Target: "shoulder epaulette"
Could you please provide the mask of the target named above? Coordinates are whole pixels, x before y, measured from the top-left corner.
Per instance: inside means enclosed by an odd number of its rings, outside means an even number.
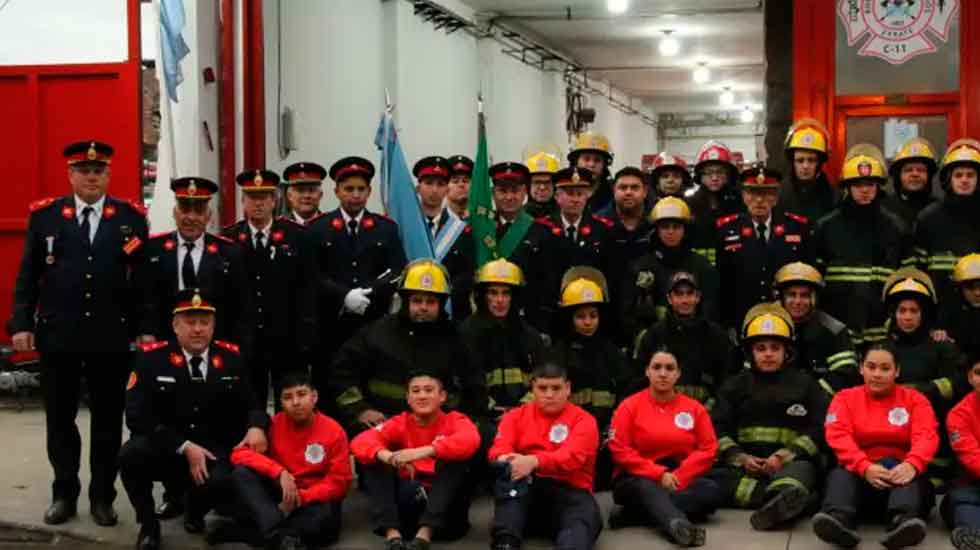
[[[238,354],[240,354],[240,349],[238,345],[233,343],[221,340],[215,340],[214,343],[216,346],[231,352]]]
[[[371,212],[369,213],[365,213],[367,214],[394,224],[398,223],[393,219],[391,218],[386,215],[378,213]]]
[[[296,221],[291,217],[283,216],[277,217],[277,221],[284,222],[290,224],[299,228],[305,228],[306,226]],[[311,221],[317,217],[319,217],[317,216],[311,219]]]
[[[126,201],[126,203],[142,216],[146,216],[148,212],[147,208],[141,203],[133,199],[131,199]]]
[[[139,346],[142,352],[151,352],[158,349],[168,346],[168,341],[157,341],[155,342],[142,344]]]
[[[57,197],[49,197],[47,198],[41,199],[34,201],[29,204],[29,208],[30,212],[35,212],[41,210],[50,206],[57,200]]]
[[[608,228],[612,228],[615,224],[614,221],[606,217],[593,214],[593,218],[598,221],[604,225]]]
[[[546,226],[546,227],[553,228],[557,226],[554,223],[550,218],[545,216],[534,219],[534,223]]]
[[[173,233],[173,231],[165,231],[167,232],[162,232],[154,233],[149,235],[149,239],[157,239],[159,238],[171,236]]]
[[[212,237],[230,244],[236,244],[234,243],[236,242],[229,238],[219,234],[210,234]]]
[[[739,215],[735,214],[732,214],[716,219],[716,226],[719,228],[737,219]]]
[[[807,217],[798,214],[787,212],[784,214],[789,218],[803,224],[809,224],[809,221]]]

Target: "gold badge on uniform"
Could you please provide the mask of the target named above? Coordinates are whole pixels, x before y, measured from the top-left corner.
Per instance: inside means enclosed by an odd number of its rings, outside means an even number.
[[[580,176],[577,170],[574,170],[571,179],[572,183],[577,184],[580,182]]]
[[[766,182],[766,178],[764,172],[760,170],[756,178],[756,181],[759,186],[764,185]]]
[[[187,193],[192,196],[197,194],[197,187],[193,180],[189,183],[189,184],[187,188]]]
[[[196,308],[201,306],[202,300],[202,299],[200,295],[196,294],[192,298],[191,302],[192,306]]]
[[[257,172],[253,179],[253,182],[256,187],[261,187],[263,183],[263,179],[261,173]]]

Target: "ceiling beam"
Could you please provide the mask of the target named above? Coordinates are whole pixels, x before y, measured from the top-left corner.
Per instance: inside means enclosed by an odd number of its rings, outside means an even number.
[[[592,66],[582,68],[587,71],[606,72],[642,72],[665,71],[688,71],[693,69],[689,66],[667,65],[648,65],[644,66]],[[715,70],[736,71],[762,69],[764,65],[762,62],[750,64],[718,65],[707,66],[711,70]]]
[[[763,0],[759,0],[754,6],[747,6],[743,4],[734,6],[716,6],[697,9],[655,10],[634,10],[622,15],[614,15],[606,11],[591,9],[574,9],[570,7],[559,10],[513,10],[502,12],[478,12],[476,17],[485,17],[493,21],[521,21],[525,22],[554,21],[599,21],[628,18],[633,19],[644,19],[659,18],[669,15],[687,17],[692,17],[710,15],[727,15],[763,12]]]

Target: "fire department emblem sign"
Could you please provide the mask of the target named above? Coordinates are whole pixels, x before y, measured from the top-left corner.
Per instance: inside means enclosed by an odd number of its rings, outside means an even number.
[[[321,463],[325,455],[323,446],[318,443],[310,443],[305,450],[305,458],[308,463],[313,464],[317,464]]]
[[[549,439],[552,443],[559,444],[565,441],[569,434],[569,429],[567,425],[562,423],[559,423],[552,426],[549,432]]]
[[[690,431],[694,426],[694,420],[692,415],[688,412],[680,412],[675,415],[674,422],[676,427],[680,429]]]
[[[934,40],[948,41],[951,24],[959,6],[959,0],[839,0],[838,13],[847,33],[848,46],[854,47],[868,35],[857,55],[878,57],[894,65],[899,65],[918,55],[937,51]]]
[[[889,423],[895,426],[903,426],[907,424],[909,420],[909,412],[903,407],[895,407],[888,412],[888,419]]]

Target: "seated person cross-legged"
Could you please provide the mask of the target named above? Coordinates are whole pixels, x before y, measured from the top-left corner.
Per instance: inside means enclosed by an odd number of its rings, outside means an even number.
[[[858,519],[888,521],[888,530],[880,543],[890,550],[919,544],[926,535],[926,517],[934,502],[933,485],[923,473],[938,449],[937,421],[928,399],[917,390],[896,384],[900,371],[890,343],[873,344],[865,353],[859,370],[866,384],[838,392],[830,405],[825,423],[825,438],[840,464],[828,474],[825,496],[821,511],[813,517],[813,530],[821,540],[849,548],[859,545],[860,537],[855,530]]]
[[[340,424],[316,410],[318,395],[308,374],[301,371],[284,373],[280,380],[281,388],[279,399],[284,409],[273,417],[268,434],[269,448],[265,455],[244,447],[234,449],[230,459],[236,467],[231,476],[247,523],[254,526],[258,537],[267,548],[291,550],[331,543],[338,538],[341,521],[341,503],[350,486],[352,475],[346,434]]]
[[[654,352],[646,369],[649,387],[625,399],[616,410],[613,416],[609,446],[615,466],[613,488],[613,500],[624,508],[610,518],[610,527],[617,527],[632,523],[656,526],[666,533],[672,541],[681,546],[704,546],[706,536],[704,528],[693,524],[691,520],[703,520],[724,502],[724,493],[715,481],[704,477],[714,463],[718,444],[710,417],[704,406],[697,401],[676,391],[674,386],[680,377],[680,367],[675,356],[669,351],[659,350]]]
[[[389,418],[379,425],[361,432],[351,443],[352,454],[361,466],[360,472],[371,502],[371,520],[375,534],[385,537],[385,550],[426,550],[433,539],[456,540],[465,535],[470,527],[468,519],[471,495],[466,484],[470,459],[479,447],[480,437],[476,427],[469,418],[458,412],[444,412],[442,407],[448,397],[440,376],[426,369],[410,373],[407,385],[407,402],[410,410]],[[403,536],[415,537],[406,543]]]

